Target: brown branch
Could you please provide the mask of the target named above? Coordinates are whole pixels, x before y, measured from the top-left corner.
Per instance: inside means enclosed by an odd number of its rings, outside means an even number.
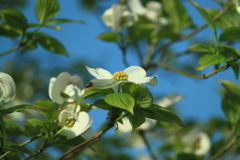
[[[110,121],[110,123],[108,123],[108,124],[104,129],[93,136],[87,140],[79,144],[73,148],[69,150],[59,157],[54,160],[61,160],[70,154],[74,152],[83,147],[84,147],[90,143],[98,139],[106,132],[114,126],[114,122]]]
[[[19,49],[19,48],[25,44],[26,44],[26,41],[24,41],[18,44],[14,47],[11,49],[4,52],[0,53],[0,56],[3,56],[14,51]]]

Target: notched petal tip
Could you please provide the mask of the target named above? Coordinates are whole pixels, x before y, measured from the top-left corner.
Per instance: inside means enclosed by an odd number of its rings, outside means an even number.
[[[148,77],[150,78],[150,82],[146,83],[152,86],[158,85],[157,84],[158,82],[156,76],[152,77]]]

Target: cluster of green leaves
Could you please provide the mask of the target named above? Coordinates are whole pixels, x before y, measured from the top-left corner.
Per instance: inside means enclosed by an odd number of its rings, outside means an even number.
[[[61,28],[55,25],[70,22],[79,23],[83,23],[82,21],[78,20],[60,19],[54,18],[59,12],[60,8],[57,0],[36,0],[35,7],[35,15],[39,23],[29,23],[27,19],[24,14],[20,11],[16,9],[9,8],[5,8],[1,9],[0,19],[3,21],[0,24],[0,35],[3,36],[9,37],[13,39],[19,37],[20,37],[20,42],[16,49],[21,48],[21,53],[25,53],[27,50],[31,50],[36,49],[39,44],[45,49],[51,52],[68,56],[68,53],[62,43],[48,34],[40,32],[39,31],[40,28],[45,27],[58,30]]]
[[[121,91],[123,92],[114,93],[113,89],[104,89],[88,88],[83,96],[80,101],[98,94],[104,97],[103,99],[99,99],[94,102],[93,105],[99,108],[109,111],[109,117],[117,115],[116,120],[122,123],[121,118],[125,117],[125,116],[129,119],[132,126],[132,132],[138,127],[145,122],[145,117],[159,121],[168,122],[172,122],[177,124],[183,127],[184,125],[183,121],[175,114],[168,110],[164,108],[153,103],[153,96],[146,87],[141,85],[128,82],[121,85]]]

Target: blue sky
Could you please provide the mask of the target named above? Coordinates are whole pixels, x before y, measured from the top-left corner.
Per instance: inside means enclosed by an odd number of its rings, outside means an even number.
[[[78,19],[83,20],[86,24],[80,24],[70,23],[61,25],[61,30],[59,31],[48,29],[41,29],[40,31],[49,33],[51,36],[56,38],[64,44],[70,55],[68,58],[60,55],[53,54],[41,48],[22,56],[36,57],[41,60],[43,66],[47,68],[62,65],[67,65],[71,63],[76,59],[83,59],[88,60],[93,68],[97,67],[104,68],[113,73],[125,69],[125,67],[122,62],[121,52],[115,44],[103,42],[97,39],[96,36],[106,31],[110,31],[112,29],[105,26],[101,20],[98,13],[89,12],[82,8],[81,9],[76,1],[71,1],[59,0],[60,4],[60,13],[55,17],[59,18]],[[176,92],[187,97],[177,104],[178,115],[183,119],[193,118],[202,122],[206,122],[211,116],[225,116],[221,110],[221,97],[216,92],[221,86],[215,81],[218,79],[229,80],[237,82],[231,69],[204,80],[191,78],[182,76],[160,68],[157,72],[152,75],[157,75],[158,81],[158,85],[154,87],[149,86],[149,89],[152,91],[153,95],[167,95]],[[28,6],[22,10],[29,22],[37,23],[34,13],[34,1],[29,1]],[[186,1],[184,3],[187,8],[189,14],[195,17],[193,20],[196,24],[202,25],[204,22],[198,12]],[[16,43],[9,39],[0,37],[0,50],[1,52],[13,47]],[[99,124],[98,119],[104,122],[106,115],[99,116],[99,111],[94,111],[90,113],[94,120],[93,128],[97,129]],[[214,7],[219,7],[209,0],[197,0],[196,2],[202,6],[207,8]],[[187,43],[175,44],[173,48],[179,52],[187,49]],[[213,39],[211,30],[208,28],[198,34],[198,39],[202,36],[209,36]],[[135,58],[132,54],[128,54],[128,62],[132,65],[137,65]],[[6,56],[0,58],[1,63],[6,60],[14,57],[15,53],[12,53]],[[213,68],[208,67],[202,72],[207,73]],[[187,57],[181,61],[186,64],[189,57]],[[111,3],[106,3],[106,9],[111,6]]]

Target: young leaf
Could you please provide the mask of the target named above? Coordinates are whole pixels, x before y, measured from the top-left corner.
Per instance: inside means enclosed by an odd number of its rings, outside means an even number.
[[[39,109],[38,111],[50,121],[52,119],[55,109],[55,105],[52,101],[45,99],[40,99],[36,100],[36,105],[39,106],[44,107],[44,109]]]
[[[212,46],[204,44],[194,44],[188,48],[188,51],[200,52],[207,53],[214,53],[215,50]]]
[[[166,109],[155,104],[151,105],[153,106],[143,109],[144,108],[139,108],[135,111],[137,112],[143,116],[147,117],[148,118],[154,119],[158,121],[171,122],[175,123],[182,127],[184,127],[185,126],[182,120],[175,114]]]
[[[92,104],[95,106],[104,110],[110,110],[111,108],[109,104],[104,101],[104,99],[100,99],[96,101]]]
[[[223,91],[224,95],[223,93],[222,104],[222,108],[229,121],[234,125],[238,123],[240,119],[240,103],[238,100],[240,97],[240,85],[237,84],[230,81],[228,81],[218,80],[219,84],[220,82],[224,88]]]
[[[35,14],[40,24],[44,24],[53,17],[58,14],[59,10],[59,5],[57,0],[36,0],[35,7]]]
[[[206,10],[197,4],[197,3],[190,0],[189,1],[198,11],[202,16],[206,22],[210,27],[212,30],[214,34],[215,40],[217,40],[217,33],[215,23],[211,17]]]
[[[118,42],[121,38],[121,36],[113,32],[107,32],[99,34],[96,38],[100,39],[101,40],[109,42]]]
[[[44,48],[50,51],[55,53],[60,54],[67,56],[68,56],[68,54],[65,48],[58,40],[54,38],[49,36],[49,35],[41,33],[35,33],[37,34],[32,35],[36,37],[36,42],[37,42]]]
[[[240,33],[240,27],[232,27],[224,29],[220,35],[219,40],[220,42],[225,41],[227,41],[240,40],[240,35],[239,37]]]
[[[133,111],[134,103],[135,103],[133,98],[128,94],[124,93],[111,93],[113,94],[108,94],[104,99],[108,104],[122,109],[126,109],[128,111],[132,114],[134,114]]]
[[[51,24],[55,24],[68,23],[82,23],[83,25],[84,22],[80,20],[76,20],[64,19],[52,19],[50,20],[46,23]]]
[[[151,94],[146,87],[136,84],[134,84],[130,86],[130,90],[129,91],[131,96],[134,98],[135,102],[135,106],[140,106],[138,107],[146,108],[151,106],[153,101],[153,98]]]
[[[106,96],[107,94],[114,93],[113,89],[112,88],[106,89],[99,89],[92,87],[88,87],[90,88],[86,88],[85,91],[84,95],[83,95],[79,101],[80,102],[84,100],[94,96],[98,94],[102,96]]]
[[[27,121],[36,129],[41,131],[45,133],[49,132],[47,131],[45,127],[44,129],[44,124],[45,122],[39,119],[28,119]]]
[[[89,103],[80,103],[81,109],[81,111],[87,112],[87,113],[91,111],[91,109],[96,109],[96,107]]]
[[[199,64],[196,68],[196,70],[201,70],[205,68],[205,67],[210,65],[217,64],[224,62],[225,62],[233,60],[233,57],[226,57],[222,55],[207,54],[202,57],[201,58],[199,62]]]
[[[143,124],[145,121],[145,116],[143,116],[139,113],[137,112],[136,111],[134,115],[129,115],[127,116],[132,126],[132,132],[134,132],[136,128]]]
[[[3,19],[5,23],[6,24],[7,24],[13,28],[14,28],[17,33],[22,34],[23,34],[28,27],[28,23],[26,18],[25,17],[22,13],[22,12],[19,11],[15,9],[2,9]]]

